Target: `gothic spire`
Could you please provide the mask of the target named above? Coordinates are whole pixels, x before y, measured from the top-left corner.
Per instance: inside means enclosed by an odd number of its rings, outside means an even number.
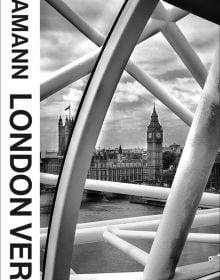
[[[60,124],[62,124],[62,119],[60,114],[59,123]]]
[[[161,127],[161,126],[158,119],[158,115],[156,111],[156,107],[154,102],[154,104],[153,111],[151,117],[150,123],[148,127],[148,128],[152,127],[151,128],[155,127],[153,128],[157,127]]]
[[[122,148],[120,144],[118,151],[120,155],[121,153],[122,155]]]
[[[151,114],[151,118],[154,117],[158,117],[156,110],[155,103],[154,101],[154,106],[152,116]]]

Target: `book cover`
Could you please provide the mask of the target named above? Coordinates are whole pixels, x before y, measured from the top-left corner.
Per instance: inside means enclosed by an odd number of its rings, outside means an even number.
[[[1,2],[1,279],[42,279],[47,280],[76,279],[219,279],[219,210],[220,162],[219,145],[220,141],[219,86],[219,17],[220,5],[214,0],[211,7],[207,2],[167,1],[148,0],[120,1],[57,0],[27,1],[14,0]]]

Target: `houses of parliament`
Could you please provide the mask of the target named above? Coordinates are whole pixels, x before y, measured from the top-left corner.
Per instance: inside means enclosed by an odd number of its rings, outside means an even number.
[[[154,104],[150,122],[146,130],[146,134],[147,150],[141,149],[124,149],[120,146],[114,149],[99,149],[94,152],[88,173],[88,178],[93,179],[100,180],[124,182],[139,183],[146,182],[158,184],[162,181],[163,171],[162,153],[163,151],[163,129],[159,122],[157,111]],[[60,116],[58,123],[58,153],[50,152],[41,155],[41,172],[56,174],[59,174],[60,169],[65,152],[71,133],[75,121],[71,118],[66,116],[65,123]]]
[[[147,150],[138,148],[134,149],[124,149],[120,146],[114,149],[98,149],[94,151],[89,169],[87,178],[92,179],[110,181],[136,183],[144,183],[163,186],[163,152],[169,151],[176,153],[179,161],[181,153],[181,147],[175,143],[167,147],[163,147],[163,129],[161,125],[154,104],[149,124],[146,125],[146,142]],[[73,128],[74,122],[73,118],[67,116],[64,122],[60,116],[58,123],[58,152],[51,152],[41,153],[41,164],[40,168],[41,172],[55,174],[59,174],[66,148]],[[216,190],[220,190],[220,152],[217,157],[214,165],[206,188]],[[178,160],[173,168],[176,169],[178,164]]]

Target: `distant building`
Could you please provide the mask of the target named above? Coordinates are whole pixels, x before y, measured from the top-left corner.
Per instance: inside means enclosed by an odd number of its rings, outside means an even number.
[[[220,152],[219,152],[216,158],[214,165],[212,169],[212,171],[207,184],[206,189],[212,192],[216,192],[220,193]]]
[[[163,170],[162,153],[163,135],[163,131],[162,127],[159,122],[157,113],[154,104],[153,114],[152,112],[150,124],[147,129],[147,166],[148,172],[147,177],[147,181],[154,183],[160,183],[162,180]]]
[[[182,152],[182,148],[179,144],[174,143],[168,147],[162,147],[163,141],[163,129],[159,122],[156,110],[154,106],[150,122],[147,128],[147,135],[146,139],[147,145],[147,152],[140,148],[128,149],[122,149],[121,145],[117,148],[111,149],[99,149],[95,151],[92,157],[90,168],[87,177],[91,179],[111,181],[138,183],[145,182],[162,185],[163,179],[163,167],[162,156],[163,152],[168,151],[176,154],[176,160],[164,178],[166,182],[166,176],[169,180],[168,186],[170,186],[178,165]],[[65,152],[74,124],[74,119],[66,117],[65,124],[60,116],[58,123],[58,152],[41,152],[40,170],[42,172],[54,174],[59,174]],[[206,189],[210,191],[220,191],[220,154],[219,152],[214,165]]]
[[[176,154],[182,154],[182,152],[183,148],[178,144],[174,143],[172,145],[168,146],[164,146],[163,148],[163,152],[172,152]]]
[[[94,152],[90,166],[88,174],[88,178],[92,179],[109,181],[126,182],[135,183],[142,182],[146,181],[147,171],[147,167],[146,163],[141,159],[135,159],[130,156],[132,154],[126,152],[123,157],[123,151],[120,146],[119,149],[114,149],[108,150],[104,149]]]
[[[46,152],[42,153],[41,151],[40,166],[40,172],[54,174],[59,174],[60,172],[61,167],[63,159],[63,156],[59,156],[57,153],[51,152]]]
[[[170,150],[175,153],[177,154],[181,154],[182,153],[182,149],[180,145],[175,143],[174,142],[171,146],[170,144]]]
[[[65,153],[66,148],[69,141],[70,136],[73,128],[74,122],[73,118],[68,118],[67,115],[65,121],[64,125],[61,117],[61,115],[58,122],[58,154],[59,156],[63,156]]]
[[[159,123],[155,107],[155,105],[151,117],[151,121],[147,129],[147,142],[148,146],[147,155],[145,158],[144,150],[139,148],[129,149],[122,149],[122,147],[111,149],[96,150],[92,157],[90,168],[88,172],[88,178],[92,179],[112,181],[138,183],[150,181],[155,183],[161,181],[162,177],[162,149],[163,133],[161,125]],[[41,172],[56,174],[59,174],[63,158],[74,124],[74,120],[67,116],[64,123],[60,116],[58,123],[58,153],[51,152],[43,153],[41,155]]]

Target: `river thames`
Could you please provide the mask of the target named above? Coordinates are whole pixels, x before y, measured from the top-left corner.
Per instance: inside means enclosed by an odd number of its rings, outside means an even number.
[[[86,244],[74,246],[72,261],[72,267],[76,273],[101,273],[139,271],[143,271],[143,266],[137,263],[129,257],[112,246],[104,242],[100,242],[96,243]],[[79,214],[78,223],[91,222],[103,220],[149,215],[162,213],[163,209],[162,207],[131,203],[126,199],[115,199],[113,200],[106,200],[83,203]],[[219,246],[211,244],[201,243],[187,243],[184,249],[178,266],[180,266],[198,262],[207,261],[209,256],[217,255],[219,252]],[[128,241],[149,253],[152,243],[143,240],[132,240]],[[192,230],[195,232],[218,233],[218,226],[210,226]],[[41,214],[41,227],[47,226],[49,218],[49,214]],[[43,253],[41,251],[41,264],[42,266]]]

